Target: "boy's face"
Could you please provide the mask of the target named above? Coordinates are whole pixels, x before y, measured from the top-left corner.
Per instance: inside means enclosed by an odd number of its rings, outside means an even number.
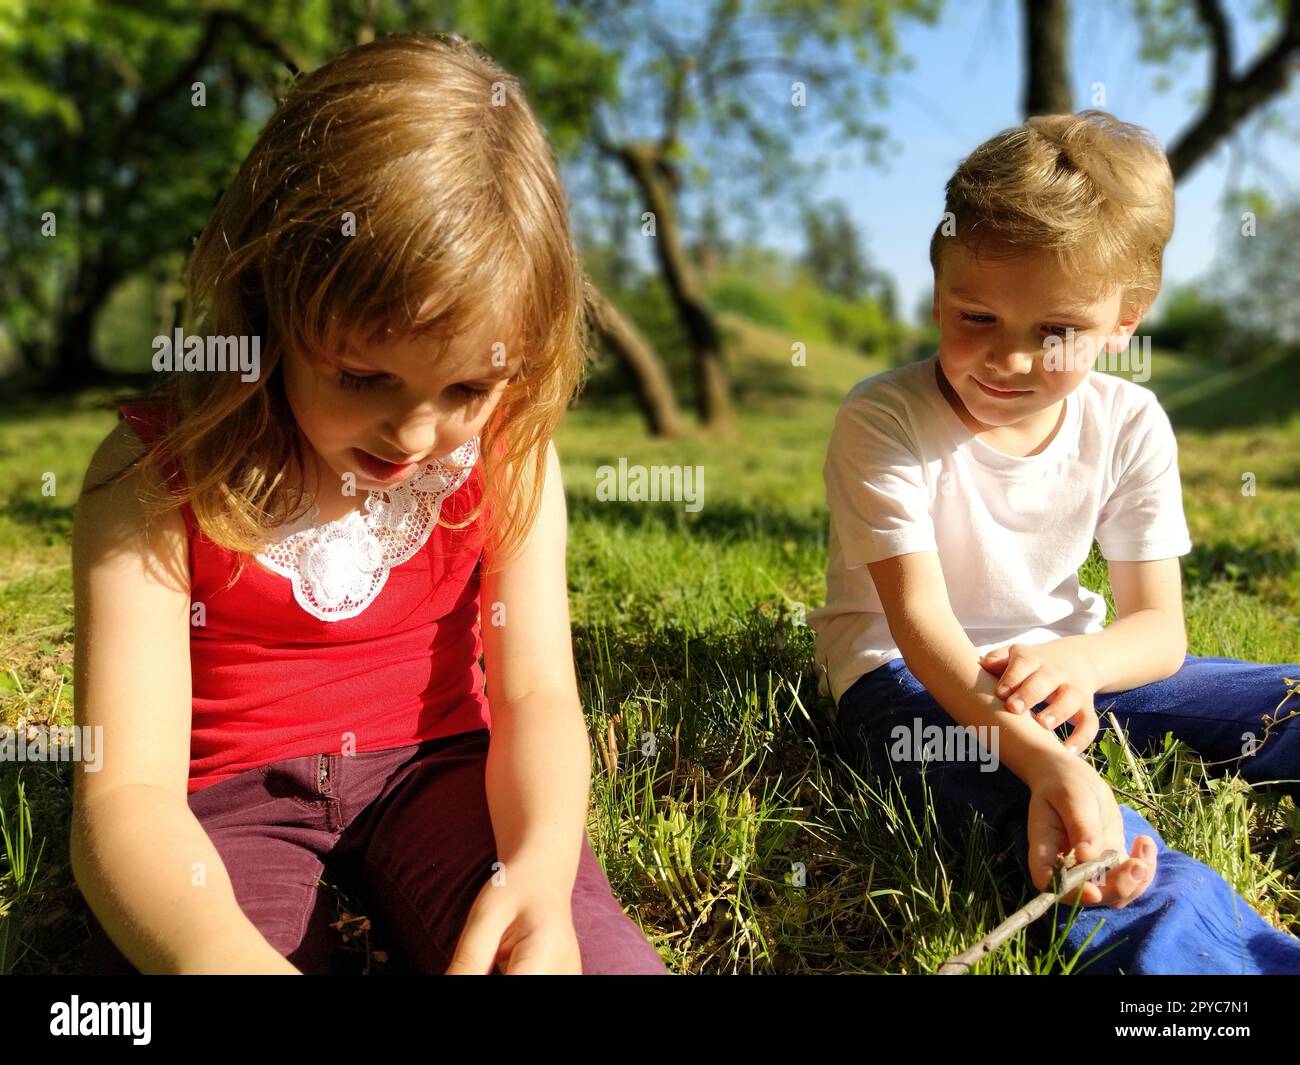
[[[940,364],[944,375],[971,418],[989,428],[1017,425],[1052,407],[1083,382],[1096,356],[1108,345],[1119,348],[1136,327],[1139,317],[1120,322],[1121,293],[1118,287],[1099,300],[1080,293],[1061,269],[1050,252],[1030,252],[1013,258],[979,259],[955,239],[944,248],[931,313],[940,328]]]
[[[315,364],[300,353],[286,352],[284,364],[286,394],[300,428],[321,462],[322,475],[353,473],[359,488],[383,489],[407,479],[425,462],[444,457],[482,431],[501,397],[512,368],[494,354],[495,333],[490,325],[477,336],[455,339],[441,357],[431,357],[435,342],[419,339],[394,343],[381,350],[355,349],[332,353]],[[388,477],[375,475],[360,452],[398,464],[416,463],[412,469],[395,469]]]

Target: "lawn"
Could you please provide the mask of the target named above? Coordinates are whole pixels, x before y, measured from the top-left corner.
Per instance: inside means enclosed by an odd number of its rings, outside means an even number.
[[[588,400],[568,416],[559,437],[570,515],[569,582],[575,651],[593,743],[591,837],[619,896],[676,972],[928,972],[1025,902],[1032,892],[975,830],[957,856],[942,850],[932,824],[911,817],[879,784],[859,777],[834,735],[832,702],[817,693],[805,613],[822,603],[827,546],[820,468],[835,408],[853,382],[885,367],[832,345],[809,345],[805,366],[791,365],[789,338],[729,318],[740,421],[736,439],[647,440],[631,407]],[[1156,350],[1149,385],[1166,401],[1178,431],[1185,501],[1195,549],[1183,563],[1191,653],[1293,663],[1300,658],[1300,418],[1295,404],[1300,358],[1223,372]],[[72,723],[72,607],[68,536],[85,463],[114,418],[97,393],[60,405],[12,403],[0,417],[0,469],[7,494],[0,522],[0,710],[4,721]],[[1275,925],[1300,933],[1300,817],[1292,801],[1256,793],[1236,779],[1207,779],[1197,758],[1177,743],[1134,757],[1114,741],[1095,745],[1090,757],[1171,844],[1214,866]],[[0,769],[0,972],[69,972],[78,970],[86,914],[66,862],[70,767],[32,763]],[[700,466],[704,469],[705,505],[598,501],[597,469],[627,463]],[[1072,967],[1035,929],[980,966],[988,972],[1061,972]],[[1084,583],[1107,592],[1104,566],[1096,554],[1083,569]]]

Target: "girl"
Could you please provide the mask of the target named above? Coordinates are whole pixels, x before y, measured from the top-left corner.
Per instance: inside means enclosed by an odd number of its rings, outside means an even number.
[[[103,771],[76,777],[71,852],[74,875],[97,920],[103,967],[152,972],[333,972],[343,960],[322,873],[355,890],[400,962],[421,973],[665,973],[660,958],[615,899],[584,834],[590,756],[576,686],[566,602],[564,500],[552,434],[583,369],[582,281],[552,154],[516,82],[465,42],[401,34],[352,49],[301,80],[271,118],[198,242],[186,271],[187,319],[198,339],[175,352],[160,390],[119,408],[123,418],[95,452],[74,523],[78,723],[104,727]],[[209,356],[238,340],[258,357],[231,371]]]

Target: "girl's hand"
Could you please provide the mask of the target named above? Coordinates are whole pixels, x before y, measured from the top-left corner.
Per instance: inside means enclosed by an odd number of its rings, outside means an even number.
[[[553,871],[533,871],[516,863],[505,867],[506,877],[503,883],[487,882],[470,910],[446,975],[490,974],[494,966],[507,975],[534,974],[581,974],[580,954],[571,911],[572,885],[556,887]]]
[[[1026,713],[1039,703],[1046,701],[1046,707],[1034,717],[1045,728],[1054,729],[1068,721],[1075,726],[1063,746],[1080,755],[1098,734],[1100,724],[1093,705],[1094,696],[1099,685],[1092,662],[1069,637],[1037,645],[1015,644],[989,651],[979,661],[988,672],[1000,677],[995,693],[1012,713]]]

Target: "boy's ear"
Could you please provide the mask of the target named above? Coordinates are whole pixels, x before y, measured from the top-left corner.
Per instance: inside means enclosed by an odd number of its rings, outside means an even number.
[[[1122,313],[1109,340],[1116,350],[1121,349],[1133,334],[1143,319],[1150,304],[1146,306],[1139,306],[1131,308]]]
[[[937,324],[939,321],[939,306],[938,283],[936,278],[933,289],[931,314],[932,320]]]

